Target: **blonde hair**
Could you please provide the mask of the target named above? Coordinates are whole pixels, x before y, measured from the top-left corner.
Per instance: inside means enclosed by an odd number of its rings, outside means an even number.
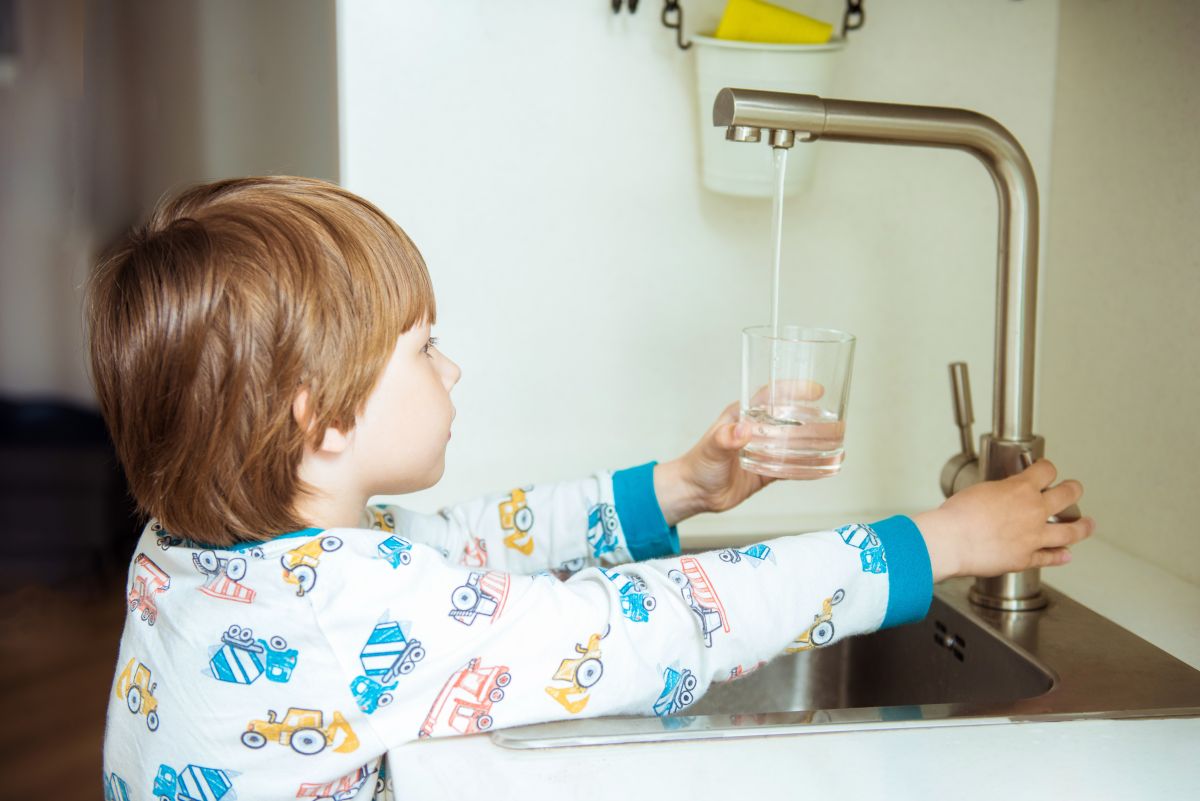
[[[335,185],[312,179],[279,176],[232,179],[197,186],[159,204],[146,224],[132,231],[92,273],[86,302],[92,375],[102,411],[140,510],[180,536],[217,547],[270,537],[305,526],[294,511],[297,499],[311,489],[299,479],[298,468],[306,445],[317,446],[326,428],[351,429],[402,333],[437,314],[432,285],[421,254],[401,229],[374,205]],[[293,419],[293,400],[302,386],[309,394],[307,426]]]

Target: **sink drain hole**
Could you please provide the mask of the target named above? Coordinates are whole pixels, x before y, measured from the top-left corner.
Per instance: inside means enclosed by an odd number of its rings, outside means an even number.
[[[950,650],[957,659],[961,662],[965,661],[965,655],[964,651],[966,647],[965,639],[956,633],[950,633],[945,624],[940,621],[934,620],[935,627],[934,640],[937,644]]]

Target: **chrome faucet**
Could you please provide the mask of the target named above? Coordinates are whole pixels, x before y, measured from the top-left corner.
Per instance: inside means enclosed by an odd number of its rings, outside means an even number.
[[[1012,134],[989,116],[961,109],[828,99],[807,95],[725,88],[718,93],[713,108],[713,125],[726,128],[726,139],[739,142],[766,142],[776,148],[791,148],[796,141],[826,140],[883,144],[902,144],[965,150],[978,158],[992,175],[999,197],[999,220],[992,433],[981,436],[980,454],[976,455],[970,426],[973,421],[967,366],[959,361],[950,366],[956,420],[961,433],[962,451],[949,459],[941,474],[941,486],[946,497],[979,481],[1003,478],[1018,473],[1044,454],[1044,439],[1032,433],[1038,250],[1038,194],[1035,176],[1027,156]],[[990,578],[977,578],[969,594],[972,602],[985,607],[1014,611],[1040,609],[1047,604],[1040,587],[1040,572],[1037,568]],[[1078,510],[1058,515],[1060,520],[1078,516]]]

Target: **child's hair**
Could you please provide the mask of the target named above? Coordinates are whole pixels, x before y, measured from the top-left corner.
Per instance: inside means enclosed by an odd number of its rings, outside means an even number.
[[[220,547],[304,528],[294,509],[299,496],[311,490],[299,479],[298,468],[306,445],[318,446],[327,427],[350,430],[403,332],[437,316],[431,282],[421,254],[401,229],[372,204],[332,184],[313,179],[277,176],[231,179],[197,186],[159,204],[146,224],[132,231],[96,268],[89,283],[87,302],[91,371],[101,408],[140,510],[189,540]],[[307,427],[293,418],[293,399],[302,387],[309,392]]]

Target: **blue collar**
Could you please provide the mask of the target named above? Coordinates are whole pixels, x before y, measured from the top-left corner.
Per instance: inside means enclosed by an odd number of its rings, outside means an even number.
[[[249,541],[236,544],[224,550],[240,552],[246,551],[255,547],[259,547],[278,540],[294,538],[315,536],[323,532],[325,529],[317,528],[307,528],[302,530],[292,532],[284,533],[265,541]]]

